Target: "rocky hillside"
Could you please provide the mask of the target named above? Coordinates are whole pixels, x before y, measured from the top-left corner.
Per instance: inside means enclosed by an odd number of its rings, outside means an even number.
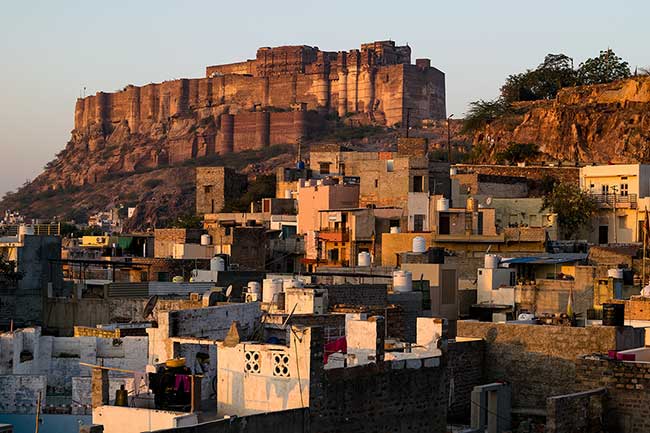
[[[475,153],[482,162],[494,162],[497,154],[513,143],[533,143],[538,145],[545,158],[573,162],[619,163],[650,162],[650,77],[636,77],[629,79],[601,85],[585,86],[562,89],[554,100],[517,103],[509,113],[500,117],[475,133],[474,144],[479,151]]]

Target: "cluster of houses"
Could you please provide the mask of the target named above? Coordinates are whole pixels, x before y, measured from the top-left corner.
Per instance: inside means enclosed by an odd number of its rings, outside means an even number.
[[[247,431],[329,432],[342,431],[503,432],[646,431],[648,414],[639,408],[647,398],[650,349],[645,347],[645,332],[650,323],[650,299],[641,295],[645,274],[644,229],[650,197],[650,165],[570,166],[507,166],[451,164],[429,160],[425,139],[399,138],[395,151],[354,151],[338,144],[312,147],[308,161],[276,170],[276,195],[251,204],[250,212],[220,212],[246,189],[246,178],[224,167],[196,168],[196,213],[202,217],[202,227],[157,229],[144,233],[107,232],[102,235],[62,239],[57,227],[20,225],[0,236],[0,256],[14,268],[0,270],[0,360],[0,424],[39,425],[42,431],[77,431],[114,433]],[[562,240],[562,220],[542,204],[548,179],[575,184],[594,198],[597,208],[584,234]],[[119,228],[108,215],[98,215],[97,226]]]

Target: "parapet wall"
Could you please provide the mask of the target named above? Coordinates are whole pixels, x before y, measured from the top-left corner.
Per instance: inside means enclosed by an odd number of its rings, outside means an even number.
[[[629,327],[610,327],[604,326],[584,328],[557,326],[503,324],[469,321],[458,321],[458,337],[483,338],[486,342],[485,370],[487,382],[506,381],[512,385],[513,407],[528,410],[545,407],[547,397],[575,392],[576,362],[578,356],[595,353],[605,353],[611,349],[623,350],[642,346],[644,338],[643,330]]]

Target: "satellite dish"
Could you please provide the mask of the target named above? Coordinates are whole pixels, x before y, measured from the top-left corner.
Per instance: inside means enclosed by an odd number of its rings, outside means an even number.
[[[491,196],[487,196],[489,197],[486,197],[485,202],[487,205],[491,205],[492,201],[492,197]]]
[[[229,300],[233,290],[233,286],[231,285],[230,284],[226,290],[225,294],[227,299]]]
[[[158,297],[157,295],[152,295],[148,300],[144,308],[143,313],[143,320],[147,320],[148,317],[152,315],[154,309],[157,303]]]

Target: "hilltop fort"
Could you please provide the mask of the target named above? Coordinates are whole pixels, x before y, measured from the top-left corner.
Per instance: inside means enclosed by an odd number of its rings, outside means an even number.
[[[136,136],[152,145],[146,153],[125,159],[122,169],[128,171],[177,163],[193,158],[262,148],[279,144],[293,144],[323,128],[326,118],[358,116],[360,123],[394,126],[409,122],[414,125],[425,119],[441,119],[445,117],[445,75],[430,65],[430,59],[419,59],[412,65],[410,46],[398,46],[392,41],[380,41],[361,45],[360,49],[332,52],[305,45],[258,49],[255,60],[207,67],[205,78],[181,79],[139,87],[131,85],[116,93],[101,93],[77,100],[72,143],[75,147],[92,151],[102,150],[108,145],[121,145]],[[104,173],[97,167],[72,184],[94,183]]]

